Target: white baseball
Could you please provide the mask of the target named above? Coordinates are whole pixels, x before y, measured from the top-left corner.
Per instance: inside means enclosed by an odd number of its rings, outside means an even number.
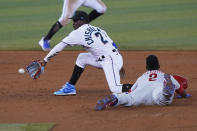
[[[23,68],[19,68],[18,71],[18,73],[23,74],[25,73],[25,70]]]

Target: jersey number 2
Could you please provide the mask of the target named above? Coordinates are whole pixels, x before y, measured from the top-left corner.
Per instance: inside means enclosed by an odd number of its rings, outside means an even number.
[[[155,73],[153,73],[149,75],[149,81],[155,81],[157,77],[157,74]]]
[[[109,41],[105,40],[104,39],[100,32],[96,32],[95,35],[97,37],[101,36],[100,37],[101,41],[103,44],[109,43],[107,42]]]

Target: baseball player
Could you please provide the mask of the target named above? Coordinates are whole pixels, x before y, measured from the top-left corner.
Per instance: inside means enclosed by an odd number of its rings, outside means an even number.
[[[176,91],[180,94],[178,98],[186,98],[191,97],[191,95],[186,93],[185,90],[187,87],[187,81],[183,78],[179,76],[177,77],[178,76],[173,77],[173,76],[162,72],[158,69],[160,68],[159,62],[156,56],[155,55],[151,55],[146,58],[146,67],[147,71],[143,75],[139,77],[132,87],[130,92],[124,93],[114,93],[111,95],[105,98],[98,101],[96,105],[96,110],[102,110],[110,106],[116,106],[121,105],[128,106],[149,105],[159,105],[163,106],[171,104],[174,96],[174,92]]]
[[[52,49],[44,59],[42,63],[44,67],[48,61],[53,57],[56,55],[66,47],[69,46],[79,45],[81,46],[89,52],[85,53],[81,53],[79,54],[74,68],[73,73],[69,81],[59,90],[55,92],[54,91],[54,95],[75,95],[76,93],[75,85],[86,66],[87,65],[89,65],[94,67],[103,69],[106,78],[111,92],[116,93],[120,93],[129,91],[129,89],[133,86],[130,84],[121,84],[120,81],[120,70],[122,69],[123,65],[123,60],[121,54],[120,54],[116,45],[110,38],[105,31],[97,27],[88,24],[89,20],[88,16],[85,12],[81,11],[76,11],[74,16],[72,17],[74,30],[58,44]]]
[[[89,14],[89,21],[87,22],[90,22],[95,19],[99,16],[105,13],[106,9],[106,5],[100,0],[64,0],[64,2],[61,16],[57,22],[53,25],[46,36],[41,38],[40,42],[39,40],[39,45],[41,46],[44,51],[49,51],[51,49],[50,46],[50,40],[53,36],[57,32],[64,26],[68,24],[70,20],[68,19],[71,18],[76,10],[81,6],[83,6],[88,7],[93,9]]]

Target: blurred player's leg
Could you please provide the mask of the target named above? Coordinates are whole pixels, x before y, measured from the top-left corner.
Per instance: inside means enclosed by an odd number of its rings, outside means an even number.
[[[41,46],[44,51],[49,51],[51,49],[50,46],[50,39],[64,26],[68,24],[70,20],[69,18],[71,18],[76,10],[81,6],[83,1],[77,0],[64,0],[64,2],[61,16],[58,21],[54,23],[49,31],[45,37],[44,37],[39,41],[39,45]]]
[[[106,12],[107,7],[106,6],[101,0],[86,0],[84,4],[83,5],[93,9],[89,14],[89,22],[93,21],[95,19]]]
[[[58,20],[52,27],[48,33],[46,37],[42,37],[42,38],[39,42],[39,44],[42,48],[44,51],[47,51],[51,50],[50,45],[50,40],[53,35],[63,26],[61,24]]]
[[[46,36],[45,38],[44,36],[44,40],[50,40],[55,33],[59,31],[59,29],[61,29],[63,27],[61,23],[58,21],[51,27],[51,28],[47,35]]]

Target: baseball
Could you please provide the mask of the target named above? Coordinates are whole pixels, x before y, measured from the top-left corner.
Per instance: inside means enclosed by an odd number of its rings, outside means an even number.
[[[18,71],[19,74],[24,74],[25,72],[26,71],[22,68],[19,68]]]

